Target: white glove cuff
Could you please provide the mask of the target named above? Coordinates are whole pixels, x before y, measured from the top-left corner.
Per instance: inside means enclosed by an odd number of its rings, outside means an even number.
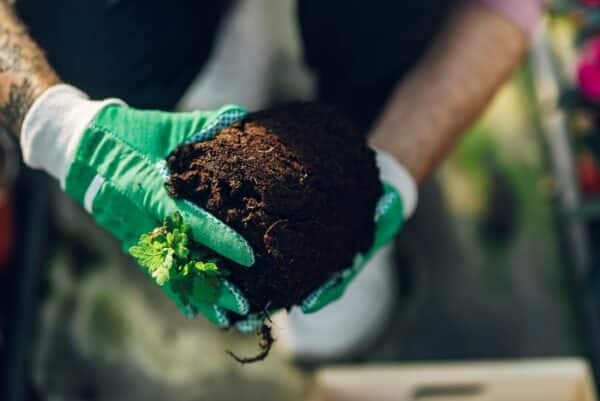
[[[418,200],[418,189],[415,181],[409,172],[392,156],[386,152],[376,148],[373,148],[376,153],[376,161],[379,168],[380,176],[381,181],[391,184],[399,193],[402,199],[404,209],[403,211],[405,220],[412,216],[416,208]]]
[[[30,167],[44,170],[60,181],[61,187],[65,187],[65,178],[79,143],[87,126],[103,108],[110,104],[125,104],[119,99],[108,99],[101,101],[90,101],[87,95],[73,86],[60,84],[47,89],[32,105],[25,117],[21,131],[20,141],[24,162]]]

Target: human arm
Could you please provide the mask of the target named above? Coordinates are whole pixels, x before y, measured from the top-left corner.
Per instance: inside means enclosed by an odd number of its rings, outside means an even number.
[[[409,75],[398,85],[375,125],[370,138],[371,144],[388,152],[401,162],[418,182],[422,181],[451,149],[457,138],[482,112],[498,89],[511,75],[520,63],[528,48],[528,34],[523,25],[499,10],[475,1],[467,1],[458,6],[423,58]],[[525,3],[532,0],[517,0]]]
[[[47,61],[43,52],[31,38],[28,34],[26,28],[14,13],[12,3],[6,0],[0,0],[0,124],[14,136],[18,139],[23,121],[27,112],[35,100],[47,89],[60,81],[57,75]]]
[[[0,124],[20,142],[24,161],[29,167],[41,169],[58,180],[65,191],[84,206],[94,217],[96,221],[119,239],[125,251],[138,240],[140,235],[159,226],[164,219],[178,213],[190,224],[193,240],[243,265],[252,265],[253,252],[242,237],[206,212],[169,197],[164,188],[164,178],[152,163],[162,160],[176,146],[233,113],[239,118],[244,112],[240,108],[231,107],[212,112],[174,113],[134,110],[118,99],[92,101],[81,91],[68,85],[62,84],[41,50],[28,35],[26,29],[13,12],[11,5],[5,1],[0,1]],[[211,322],[223,327],[228,326],[227,311],[246,314],[248,306],[240,292],[223,279],[222,285],[210,301],[204,297],[182,300],[169,283],[160,282],[161,287],[187,316],[203,313]]]
[[[451,148],[458,136],[483,110],[499,87],[511,74],[518,65],[526,51],[528,42],[528,33],[536,19],[536,11],[541,9],[539,0],[469,0],[458,6],[426,54],[409,75],[398,85],[381,114],[370,136],[370,145],[385,152],[379,152],[381,179],[397,192],[400,201],[400,214],[388,211],[388,217],[377,228],[393,227],[379,244],[385,243],[401,228],[403,220],[409,218],[416,204],[416,190],[414,181],[421,182]],[[308,298],[302,308],[308,312],[316,311],[342,295],[346,288],[378,249],[376,245],[350,269],[342,273],[341,277],[334,278]],[[514,10],[525,11],[529,16],[525,18]],[[512,7],[505,7],[508,2]]]

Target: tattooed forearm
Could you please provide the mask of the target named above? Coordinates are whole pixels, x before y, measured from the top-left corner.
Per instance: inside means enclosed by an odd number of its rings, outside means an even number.
[[[18,138],[23,120],[28,110],[37,97],[46,89],[59,81],[58,77],[46,60],[44,54],[29,36],[24,26],[14,14],[11,5],[5,0],[0,0],[0,125]]]
[[[8,98],[0,104],[0,113],[3,125],[12,132],[17,133],[19,132],[24,118],[29,108],[35,99],[36,95],[31,83],[26,77],[21,83],[17,84],[14,83],[10,84],[8,92]]]

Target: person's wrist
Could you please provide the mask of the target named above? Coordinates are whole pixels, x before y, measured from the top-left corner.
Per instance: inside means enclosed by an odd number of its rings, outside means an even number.
[[[20,142],[24,162],[30,167],[44,170],[60,181],[63,188],[65,177],[77,147],[86,128],[98,113],[109,104],[125,104],[117,99],[109,99],[101,101],[91,101],[85,93],[72,86],[64,84],[59,84],[50,87],[39,96],[32,105],[26,115],[21,129]]]
[[[376,154],[376,160],[380,174],[380,180],[393,186],[399,194],[403,203],[403,213],[405,221],[413,215],[418,203],[418,188],[415,179],[405,167],[394,157],[390,154],[378,148],[372,147]]]

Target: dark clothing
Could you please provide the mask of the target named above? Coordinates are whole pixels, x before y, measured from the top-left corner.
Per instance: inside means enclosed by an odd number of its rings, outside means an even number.
[[[338,105],[354,118],[359,127],[366,131],[392,91],[404,74],[414,66],[440,28],[454,1],[450,0],[422,0],[418,1],[386,0],[299,0],[298,11],[306,61],[317,72],[320,100]]]
[[[177,0],[58,0],[52,1],[18,0],[18,10],[33,36],[46,51],[50,62],[65,81],[81,88],[96,98],[121,97],[134,107],[167,109],[172,108],[208,58],[219,22],[226,10],[226,1]],[[417,2],[385,0],[298,0],[298,12],[306,60],[317,75],[321,100],[340,106],[354,118],[361,129],[366,130],[392,89],[406,71],[412,67],[439,28],[452,0],[421,0]]]
[[[134,107],[168,109],[173,107],[208,58],[219,21],[225,10],[225,5],[222,1],[178,0],[64,0],[47,1],[33,0],[19,0],[17,4],[19,13],[34,38],[46,52],[48,59],[63,80],[84,90],[95,98],[120,97]]]

